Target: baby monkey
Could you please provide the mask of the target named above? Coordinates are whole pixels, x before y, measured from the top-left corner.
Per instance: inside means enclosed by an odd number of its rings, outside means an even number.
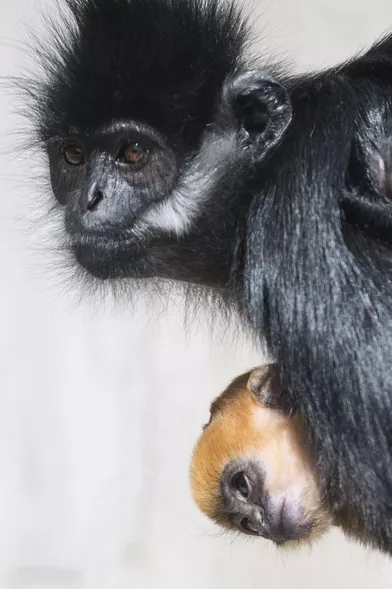
[[[306,432],[302,418],[288,402],[278,382],[274,364],[269,364],[237,377],[222,394],[212,403],[210,418],[195,448],[191,465],[191,485],[194,499],[200,510],[224,528],[271,540],[278,545],[288,545],[294,541],[310,541],[320,536],[333,522],[323,501],[314,461],[307,447]]]

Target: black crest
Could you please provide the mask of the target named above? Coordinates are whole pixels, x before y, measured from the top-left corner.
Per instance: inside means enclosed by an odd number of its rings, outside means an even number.
[[[114,119],[128,118],[141,119],[148,113],[149,123],[174,140],[181,135],[182,141],[192,142],[212,116],[217,94],[226,76],[236,68],[246,39],[246,28],[241,13],[231,4],[224,5],[214,0],[199,2],[195,0],[66,0],[69,16],[60,25],[52,23],[50,39],[38,52],[47,77],[28,88],[32,91],[38,136],[44,142],[55,134],[64,135],[75,129],[85,132]]]

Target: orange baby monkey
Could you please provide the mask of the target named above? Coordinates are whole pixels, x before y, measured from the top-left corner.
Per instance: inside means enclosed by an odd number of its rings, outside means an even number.
[[[306,434],[303,421],[300,415],[287,405],[287,399],[278,383],[275,367],[271,364],[258,368],[235,379],[223,393],[212,403],[210,422],[206,425],[194,451],[191,466],[191,485],[194,499],[201,510],[218,524],[228,529],[272,540],[280,546],[293,541],[309,541],[321,535],[332,524],[332,520],[324,504],[313,459],[307,448]]]

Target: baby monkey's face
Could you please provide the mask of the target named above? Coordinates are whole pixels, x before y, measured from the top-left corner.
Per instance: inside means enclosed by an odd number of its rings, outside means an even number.
[[[274,365],[267,365],[239,377],[212,403],[210,420],[195,448],[191,466],[191,484],[194,498],[200,509],[217,523],[226,528],[269,539],[280,545],[295,541],[309,541],[321,535],[331,524],[331,519],[323,504],[315,466],[307,447],[306,435],[301,417],[290,408],[278,382]]]

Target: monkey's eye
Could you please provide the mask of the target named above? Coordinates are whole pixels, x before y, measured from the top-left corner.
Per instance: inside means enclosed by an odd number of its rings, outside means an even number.
[[[232,485],[234,490],[240,494],[243,498],[248,499],[250,495],[251,489],[251,482],[247,475],[241,471],[234,475],[232,479]]]
[[[148,149],[141,144],[137,142],[132,143],[128,144],[124,147],[122,154],[122,158],[125,163],[132,165],[141,163],[145,159],[148,152]]]
[[[63,149],[63,157],[66,163],[72,166],[80,166],[84,164],[85,160],[85,156],[83,151],[79,145],[75,144],[67,144]]]

